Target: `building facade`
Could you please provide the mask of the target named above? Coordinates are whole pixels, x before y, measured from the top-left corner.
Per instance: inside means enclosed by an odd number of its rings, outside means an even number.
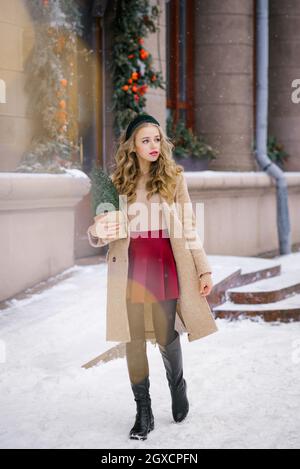
[[[246,171],[258,170],[252,151],[255,131],[256,69],[256,1],[242,0],[174,0],[153,2],[161,7],[157,34],[149,35],[144,46],[152,53],[155,66],[162,71],[166,81],[166,90],[150,89],[147,95],[147,111],[157,116],[163,126],[170,111],[174,112],[175,119],[183,119],[197,134],[202,136],[219,152],[217,159],[211,161],[209,168],[213,170]],[[82,8],[85,29],[82,41],[93,50],[95,59],[87,65],[79,62],[78,85],[79,102],[78,107],[78,137],[82,137],[84,153],[83,169],[88,172],[91,166],[91,161],[96,158],[101,166],[109,168],[113,160],[115,144],[112,128],[113,113],[111,109],[112,83],[110,77],[111,25],[115,12],[116,1],[79,0]],[[0,75],[2,94],[6,96],[0,102],[0,171],[13,171],[29,143],[33,131],[30,112],[30,104],[24,90],[24,63],[34,40],[31,18],[24,1],[19,0],[2,0],[0,15]],[[292,83],[300,74],[297,50],[300,15],[300,6],[297,0],[283,2],[272,0],[270,4],[269,109],[269,134],[275,136],[291,156],[284,167],[288,171],[299,171],[299,133],[300,105],[292,102]]]

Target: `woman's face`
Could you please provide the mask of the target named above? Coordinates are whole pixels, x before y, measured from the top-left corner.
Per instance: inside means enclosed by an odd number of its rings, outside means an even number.
[[[151,162],[156,161],[159,157],[160,151],[161,139],[159,131],[157,127],[153,125],[149,125],[141,128],[137,132],[135,138],[135,150],[138,157],[145,161],[141,161],[142,164],[147,165],[146,161],[150,163]]]

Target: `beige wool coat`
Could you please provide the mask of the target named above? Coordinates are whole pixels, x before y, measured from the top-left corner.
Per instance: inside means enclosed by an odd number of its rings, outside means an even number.
[[[212,271],[196,229],[196,221],[183,171],[177,177],[177,184],[175,190],[174,202],[170,204],[159,194],[160,203],[168,228],[169,235],[177,270],[179,285],[179,296],[176,309],[176,319],[181,323],[181,327],[188,335],[188,341],[199,339],[213,333],[218,330],[206,297],[200,295],[199,286],[199,279],[201,274]],[[106,256],[106,260],[108,265],[107,276],[106,336],[106,341],[127,342],[131,341],[127,310],[126,296],[129,260],[128,251],[130,240],[129,222],[127,226],[128,238],[122,238],[111,241],[96,238],[95,223],[87,229],[89,242],[93,247],[103,246],[109,243],[109,249]],[[149,303],[145,308],[145,339],[155,343],[156,341],[152,319],[151,304]],[[120,208],[128,221],[127,208],[121,202]],[[121,201],[123,196],[119,196]]]

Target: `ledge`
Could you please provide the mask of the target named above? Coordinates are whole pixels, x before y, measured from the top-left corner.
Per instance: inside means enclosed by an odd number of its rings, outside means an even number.
[[[79,170],[73,169],[64,174],[34,173],[36,174],[28,173],[8,172],[0,173],[0,210],[8,210],[31,209],[61,207],[59,206],[70,207],[74,207],[90,189],[90,180],[86,174]]]
[[[61,174],[4,172],[0,174],[0,255],[1,259],[0,278],[0,301],[11,298],[18,293],[62,272],[74,265],[74,248],[75,214],[76,206],[90,190],[90,178],[81,171],[73,169]]]
[[[218,171],[205,170],[207,171],[199,171],[195,172],[185,171],[185,174],[188,187],[192,190],[231,189],[235,189],[237,188],[241,189],[263,187],[268,188],[275,187],[275,180],[263,171],[240,172]],[[299,186],[300,188],[300,172],[284,172],[284,174],[288,187]]]

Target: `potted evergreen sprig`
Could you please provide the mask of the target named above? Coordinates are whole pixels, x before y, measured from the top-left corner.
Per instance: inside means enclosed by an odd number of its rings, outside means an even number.
[[[91,199],[92,211],[95,223],[95,232],[100,238],[103,237],[103,223],[98,223],[105,215],[105,220],[111,222],[120,223],[119,239],[127,237],[126,222],[126,218],[120,208],[119,195],[111,179],[101,168],[94,166],[90,174],[91,184]]]
[[[213,150],[213,148],[204,141],[203,137],[196,136],[191,129],[186,127],[185,123],[181,120],[174,124],[172,115],[167,118],[167,134],[173,143],[175,147],[173,151],[173,155],[176,162],[183,165],[186,170],[202,170],[207,169],[210,160],[216,158],[217,151]]]

